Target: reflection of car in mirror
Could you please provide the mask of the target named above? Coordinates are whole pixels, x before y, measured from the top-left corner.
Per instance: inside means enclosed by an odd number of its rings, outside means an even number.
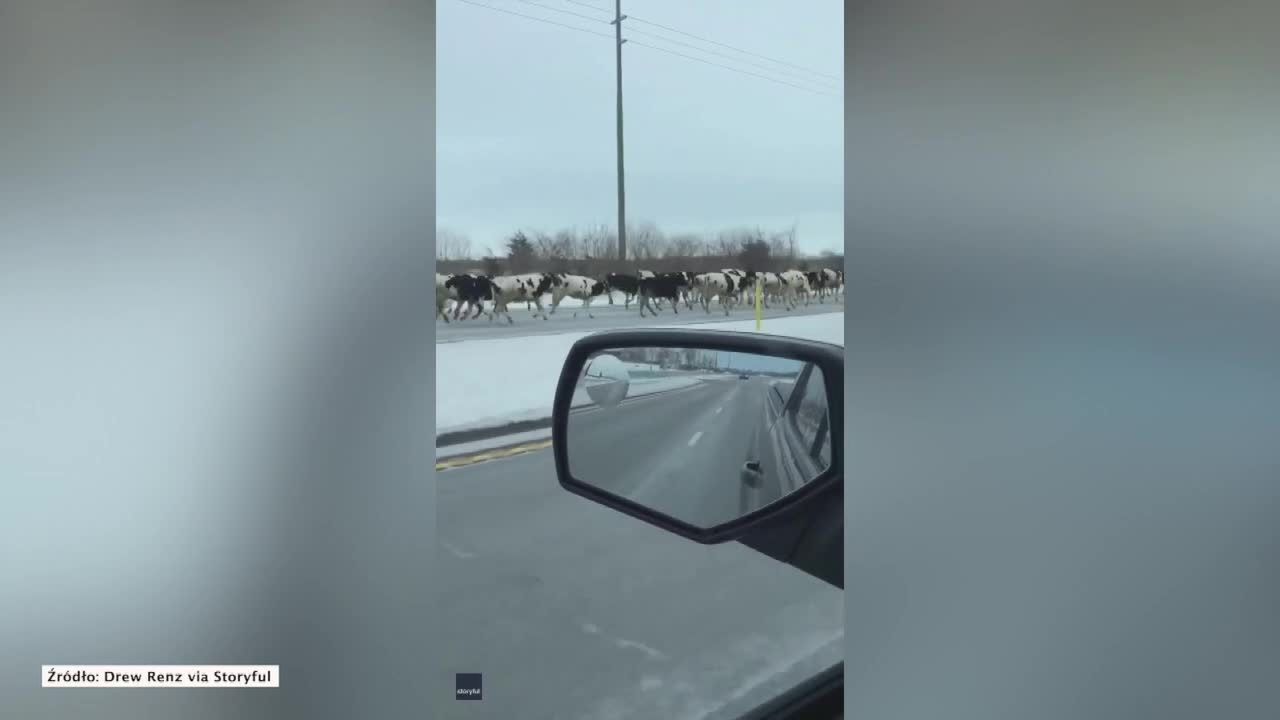
[[[584,367],[581,385],[587,396],[594,405],[601,407],[616,407],[627,395],[630,384],[630,374],[625,364],[613,354],[600,354],[591,358]]]

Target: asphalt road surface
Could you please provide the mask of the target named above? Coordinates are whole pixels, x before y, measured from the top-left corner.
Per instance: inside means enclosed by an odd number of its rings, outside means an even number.
[[[564,491],[557,482],[549,449],[438,473],[439,609],[436,656],[448,659],[451,686],[453,672],[483,672],[484,700],[475,702],[450,701],[437,708],[440,717],[584,719],[733,717],[843,658],[843,592],[736,543],[708,547],[687,541]]]
[[[532,314],[523,303],[512,303],[509,308],[513,324],[500,317],[492,322],[486,317],[445,322],[437,317],[435,321],[437,343],[476,339],[612,329],[653,325],[664,325],[753,320],[755,311],[749,307],[738,307],[726,317],[719,305],[713,301],[708,314],[696,302],[691,310],[682,305],[675,314],[667,303],[656,318],[647,314],[643,319],[639,315],[638,305],[634,301],[628,311],[619,300],[614,306],[599,301],[590,308],[595,319],[589,318],[582,309],[563,306],[554,314],[550,313],[549,303],[544,303],[549,319],[545,320]],[[789,311],[777,306],[763,312],[764,319],[826,313],[843,310],[843,304],[828,298],[822,304],[814,300],[809,306],[801,305]],[[578,317],[572,316],[576,309]]]
[[[726,379],[705,381],[696,386],[649,397],[641,397],[614,408],[589,408],[571,414],[568,430],[571,472],[579,479],[701,527],[712,527],[732,520],[777,499],[782,493],[768,430],[780,407],[768,402],[771,378],[758,376],[743,380],[734,374]],[[770,469],[763,482],[754,487],[743,483],[739,470],[749,458]]]

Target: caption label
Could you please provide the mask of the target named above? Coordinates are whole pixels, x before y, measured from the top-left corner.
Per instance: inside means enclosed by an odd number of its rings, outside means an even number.
[[[42,688],[139,688],[176,687],[205,688],[212,687],[227,688],[264,687],[279,688],[279,665],[43,665],[41,671]]]

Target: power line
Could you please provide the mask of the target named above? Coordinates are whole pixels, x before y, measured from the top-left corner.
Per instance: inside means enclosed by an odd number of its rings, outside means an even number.
[[[456,1],[486,9],[502,12],[524,18],[546,23],[573,30],[603,37],[613,39],[612,35],[553,21],[538,17],[479,3],[472,0],[458,0]]]
[[[759,54],[706,38],[660,24],[629,15],[627,19],[640,23],[657,27],[673,32],[734,50],[738,52],[757,57],[776,63],[788,66],[835,80],[840,80],[841,78],[822,72]]]
[[[631,43],[636,46],[652,49],[710,65],[723,68],[731,71],[749,75],[777,83],[814,93],[838,98],[837,94],[822,91],[788,82],[714,62],[655,46],[632,40]]]
[[[839,97],[835,93],[819,90],[715,62],[683,53],[633,40],[629,40],[633,45],[667,53],[675,56],[725,69],[731,71],[817,94],[833,97]],[[459,2],[485,9],[501,12],[515,16],[615,40],[615,36],[607,33],[603,33],[584,28],[476,2],[472,0],[456,0]],[[545,7],[528,0],[520,0],[529,4]],[[609,23],[593,18],[587,18],[596,22]],[[667,42],[679,42],[664,38]]]
[[[627,19],[636,22],[648,25],[723,47],[748,55],[830,79],[840,81],[840,77],[750,51],[731,45],[683,31],[669,26],[639,18],[633,15],[628,15]],[[613,11],[594,4],[577,0],[564,0],[562,1],[612,15]],[[648,33],[644,33],[671,42],[679,42]],[[642,32],[633,29],[632,32]],[[702,52],[711,52],[706,50]]]
[[[628,32],[634,34],[640,34],[655,38],[666,42],[691,48],[700,52],[707,53],[721,57],[774,73],[786,73],[789,71],[783,71],[760,64],[742,60],[727,54],[703,48],[693,44],[667,38],[660,35],[632,28]],[[801,78],[805,81],[810,82],[823,82],[814,80],[811,78]],[[791,72],[789,74],[794,77],[797,73]],[[834,88],[826,87],[824,89],[830,90]]]
[[[613,11],[591,3],[581,2],[578,0],[563,0],[566,2],[584,7],[590,8],[612,15]]]
[[[519,2],[548,10],[586,19],[595,22],[603,24],[609,24],[607,21],[580,13],[553,7],[537,2],[530,0],[516,0]]]

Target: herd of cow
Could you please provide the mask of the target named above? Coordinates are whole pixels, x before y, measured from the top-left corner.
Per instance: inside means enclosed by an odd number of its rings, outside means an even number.
[[[565,298],[577,299],[590,318],[592,302],[601,296],[614,305],[614,293],[621,294],[626,308],[636,300],[643,318],[647,310],[655,317],[666,301],[676,314],[682,301],[690,311],[696,302],[709,314],[712,300],[717,300],[726,316],[736,305],[752,305],[759,283],[764,307],[776,302],[789,310],[815,300],[821,304],[828,298],[838,303],[843,299],[844,276],[842,271],[827,269],[812,271],[789,270],[779,273],[728,269],[707,273],[641,271],[635,275],[611,273],[600,279],[580,275],[557,273],[534,273],[492,276],[472,273],[436,276],[436,316],[449,323],[451,313],[454,320],[488,315],[491,323],[500,313],[512,324],[508,303],[521,302],[545,320],[549,318],[541,299],[551,295],[551,314]]]

